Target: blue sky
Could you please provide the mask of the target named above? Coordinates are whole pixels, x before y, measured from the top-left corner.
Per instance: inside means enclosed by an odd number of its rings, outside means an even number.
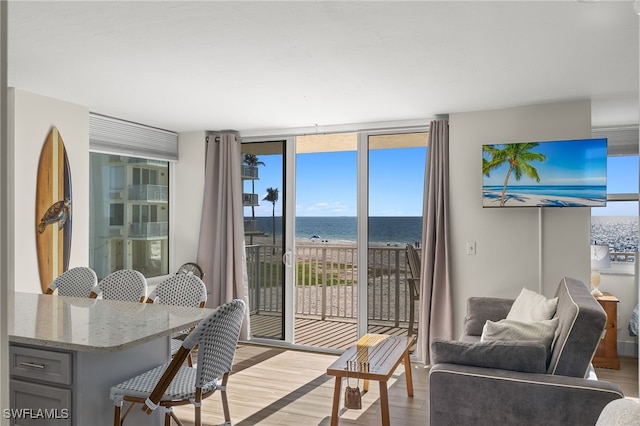
[[[296,206],[297,216],[357,216],[357,157],[355,151],[326,153],[300,154],[296,157],[297,177],[297,195]],[[370,151],[369,168],[370,203],[369,210],[370,216],[420,216],[422,212],[422,199],[426,153],[426,148],[407,148],[403,149],[378,149]],[[266,187],[277,187],[282,194],[282,161],[279,155],[259,155],[258,159],[266,164],[259,167],[259,180],[255,181],[255,191],[262,200],[266,194]],[[256,216],[272,216],[271,203],[261,201],[259,207],[254,208]],[[276,205],[276,216],[282,213],[282,199]],[[245,191],[250,192],[251,185],[248,180],[245,184]],[[250,209],[245,208],[245,215],[250,216]]]
[[[356,151],[341,152],[310,154],[298,154],[297,159],[297,194],[296,207],[298,216],[356,216],[356,177]],[[406,148],[402,149],[379,149],[370,151],[369,168],[370,204],[369,208],[370,216],[420,216],[422,212],[422,201],[426,148]],[[255,192],[259,195],[260,205],[254,209],[257,216],[272,216],[272,204],[263,200],[268,186],[279,188],[280,198],[276,205],[276,215],[281,216],[283,195],[282,176],[282,158],[278,155],[258,155],[265,166],[259,166],[259,180],[255,181]],[[638,157],[608,157],[607,176],[608,193],[638,193]],[[559,166],[575,167],[575,162],[567,162],[569,145],[560,145],[561,151],[549,156],[552,160],[544,167],[536,166],[541,174],[546,173],[550,176],[560,176],[556,170]],[[637,203],[609,202],[606,208],[592,208],[592,215],[638,215]],[[251,182],[245,181],[245,192],[251,192]],[[497,170],[492,173],[492,177],[498,175],[504,180],[504,174]],[[251,216],[251,208],[245,208],[245,216]],[[553,159],[557,156],[561,158],[559,162]]]
[[[585,143],[584,141],[560,141],[556,142],[542,142],[530,151],[546,155],[546,161],[534,161],[530,163],[538,172],[540,183],[524,175],[518,182],[513,175],[510,175],[509,186],[538,184],[543,185],[605,185],[607,178],[606,143],[602,142]],[[506,162],[501,166],[491,171],[490,177],[483,177],[483,185],[503,185],[509,166]]]

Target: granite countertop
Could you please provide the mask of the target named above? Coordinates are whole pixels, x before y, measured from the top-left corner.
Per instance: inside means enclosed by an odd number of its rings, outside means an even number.
[[[207,309],[139,303],[15,292],[13,303],[9,302],[9,342],[86,352],[111,352],[123,350],[195,325],[214,310]]]

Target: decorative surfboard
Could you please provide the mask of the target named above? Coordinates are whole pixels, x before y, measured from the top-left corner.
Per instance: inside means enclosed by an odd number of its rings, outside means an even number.
[[[67,154],[63,140],[55,125],[50,131],[43,145],[39,161],[37,176],[35,224],[36,245],[40,280],[43,294],[52,281],[69,267],[72,229],[72,198],[71,173]]]

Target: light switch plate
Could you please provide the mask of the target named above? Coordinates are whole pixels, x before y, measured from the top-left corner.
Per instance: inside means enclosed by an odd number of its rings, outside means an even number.
[[[468,241],[467,244],[467,254],[470,255],[475,255],[476,253],[476,242],[474,241]]]

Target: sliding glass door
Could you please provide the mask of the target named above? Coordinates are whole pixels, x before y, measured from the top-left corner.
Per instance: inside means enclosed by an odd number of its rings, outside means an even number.
[[[357,221],[357,133],[301,136],[296,138],[296,193],[295,214],[296,218],[295,283],[295,344],[327,349],[343,349],[353,344],[357,339]]]
[[[285,252],[286,218],[284,206],[286,200],[285,175],[286,168],[285,153],[285,140],[242,144],[243,162],[242,166],[244,220],[251,321],[251,333],[253,337],[281,340],[285,339],[285,298],[286,294],[285,269],[282,259]]]
[[[424,178],[428,132],[410,132],[409,133],[369,134],[367,138],[367,192],[368,196],[367,209],[367,281],[366,285],[367,305],[367,332],[386,334],[406,334],[416,327],[418,312],[418,306],[414,299],[410,285],[411,274],[406,259],[406,245],[413,245],[420,254],[421,248]]]
[[[407,243],[420,249],[427,133],[422,130],[392,133],[350,133],[307,135],[278,141],[262,141],[256,138],[242,145],[247,169],[244,173],[245,225],[251,308],[251,330],[254,338],[277,339],[300,346],[343,351],[365,333],[407,334],[412,306],[407,279],[409,275],[405,254]]]

